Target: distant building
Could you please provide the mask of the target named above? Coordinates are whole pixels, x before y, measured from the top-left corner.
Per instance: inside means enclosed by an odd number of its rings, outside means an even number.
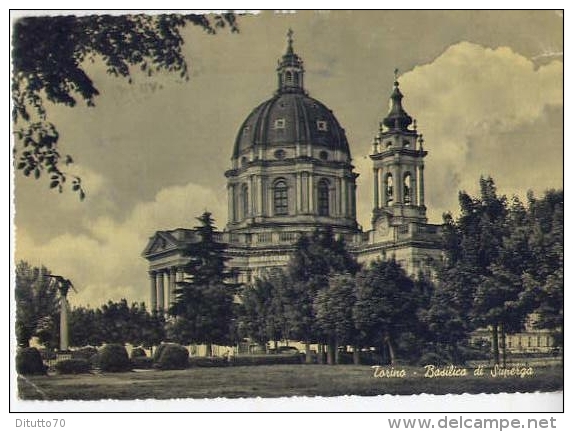
[[[439,238],[440,225],[427,224],[424,187],[424,159],[427,154],[414,122],[402,106],[402,96],[397,79],[391,96],[391,110],[381,122],[372,147],[370,157],[374,174],[372,229],[364,232],[356,220],[356,177],[346,133],[331,110],[318,100],[309,96],[304,85],[305,70],[302,59],[294,52],[292,34],[289,34],[287,50],[277,64],[277,89],[273,96],[254,108],[240,127],[233,147],[230,168],[226,171],[228,198],[228,219],[225,229],[219,235],[221,240],[229,245],[230,266],[238,271],[239,282],[249,282],[269,268],[286,266],[294,250],[294,244],[301,234],[328,227],[338,236],[344,237],[349,249],[360,262],[369,262],[376,258],[393,256],[411,274],[430,270],[432,261],[440,259]],[[192,229],[179,228],[155,233],[142,253],[149,263],[151,307],[165,310],[172,300],[175,283],[182,275],[181,266],[187,262],[180,252],[186,243],[199,240]]]
[[[240,127],[231,153],[231,166],[224,174],[227,179],[228,217],[225,229],[218,234],[220,241],[228,244],[229,265],[237,271],[239,282],[249,282],[269,269],[286,266],[294,251],[294,244],[300,236],[328,226],[336,235],[344,238],[349,249],[359,262],[369,262],[377,258],[394,257],[411,276],[419,272],[430,273],[433,262],[441,260],[440,237],[441,226],[427,223],[425,199],[424,159],[428,153],[414,121],[401,106],[403,97],[397,79],[390,97],[391,109],[379,124],[370,155],[374,176],[373,193],[372,228],[366,232],[356,222],[356,178],[349,145],[345,131],[329,108],[318,100],[309,96],[304,85],[305,70],[302,59],[294,52],[292,34],[289,34],[287,50],[277,64],[277,89],[273,96],[253,109]],[[188,260],[181,254],[185,245],[200,240],[193,229],[179,228],[157,232],[150,239],[142,255],[149,263],[151,309],[166,310],[172,301],[176,282],[183,277],[182,268]],[[548,332],[528,331],[520,335],[507,336],[507,350],[547,350],[551,340]],[[472,340],[492,338],[486,330],[473,335]]]

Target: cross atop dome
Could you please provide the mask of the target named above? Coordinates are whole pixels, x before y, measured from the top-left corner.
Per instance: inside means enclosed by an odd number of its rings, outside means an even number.
[[[292,29],[290,27],[287,33],[287,38],[288,44],[287,53],[293,53],[293,35],[294,33]]]

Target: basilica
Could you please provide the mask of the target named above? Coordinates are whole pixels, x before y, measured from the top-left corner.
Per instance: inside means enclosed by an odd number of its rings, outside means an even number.
[[[373,142],[370,157],[373,171],[372,228],[365,232],[356,221],[356,173],[352,163],[351,148],[344,129],[330,109],[306,92],[304,63],[293,47],[292,32],[289,32],[287,48],[277,66],[277,89],[271,97],[254,108],[239,127],[232,151],[229,169],[225,173],[228,197],[228,218],[225,228],[217,234],[220,241],[228,245],[229,265],[235,270],[240,282],[248,283],[271,268],[285,266],[294,252],[294,244],[300,236],[329,227],[337,237],[344,238],[349,250],[359,262],[368,262],[377,258],[394,257],[410,275],[431,271],[432,262],[441,259],[439,236],[440,226],[427,223],[424,187],[424,159],[427,155],[422,135],[402,105],[403,96],[396,78],[390,97],[390,110],[380,123]],[[193,229],[176,228],[172,230],[158,231],[151,237],[142,255],[149,263],[151,308],[165,311],[173,300],[176,282],[184,277],[182,269],[188,260],[182,252],[186,245],[200,240]]]

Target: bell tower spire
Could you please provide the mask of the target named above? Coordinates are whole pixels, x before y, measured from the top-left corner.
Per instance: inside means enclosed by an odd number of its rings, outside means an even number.
[[[409,116],[402,105],[403,95],[399,88],[398,69],[394,70],[394,87],[390,99],[390,110],[384,119],[380,122],[379,131],[375,136],[370,157],[373,163],[374,181],[374,189],[372,222],[374,227],[382,219],[386,219],[391,225],[399,225],[409,222],[427,223],[424,193],[424,158],[427,154],[423,147],[423,140],[422,135],[418,133],[416,121]]]
[[[287,35],[287,48],[286,52],[278,62],[277,72],[278,76],[278,93],[305,93],[304,88],[304,69],[302,59],[294,52],[293,43],[293,38],[294,32],[289,28]]]

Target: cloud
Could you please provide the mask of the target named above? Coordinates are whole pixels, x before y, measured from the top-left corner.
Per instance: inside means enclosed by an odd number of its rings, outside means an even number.
[[[467,41],[452,46],[430,63],[417,67],[400,77],[400,86],[405,96],[404,105],[409,114],[417,119],[419,130],[424,134],[425,148],[430,152],[426,158],[426,202],[431,220],[439,223],[443,211],[457,211],[457,192],[462,189],[476,194],[479,175],[492,175],[501,193],[524,195],[529,188],[540,194],[548,187],[561,187],[563,179],[562,162],[563,63],[557,60],[538,67],[530,60],[506,47],[490,49]],[[372,175],[370,169],[362,169],[363,183],[371,190]]]
[[[72,280],[80,293],[70,296],[71,303],[98,306],[110,299],[116,300],[126,298],[130,301],[148,301],[147,263],[140,255],[148,239],[155,231],[180,227],[191,227],[195,225],[194,218],[207,209],[213,213],[219,228],[223,228],[226,214],[226,197],[209,189],[190,183],[183,186],[173,186],[161,190],[152,201],[142,202],[136,205],[124,221],[118,222],[106,216],[83,219],[84,233],[75,235],[67,233],[58,236],[43,244],[37,244],[25,230],[17,230],[16,258],[30,261],[35,265],[44,264],[53,272],[64,275]]]

